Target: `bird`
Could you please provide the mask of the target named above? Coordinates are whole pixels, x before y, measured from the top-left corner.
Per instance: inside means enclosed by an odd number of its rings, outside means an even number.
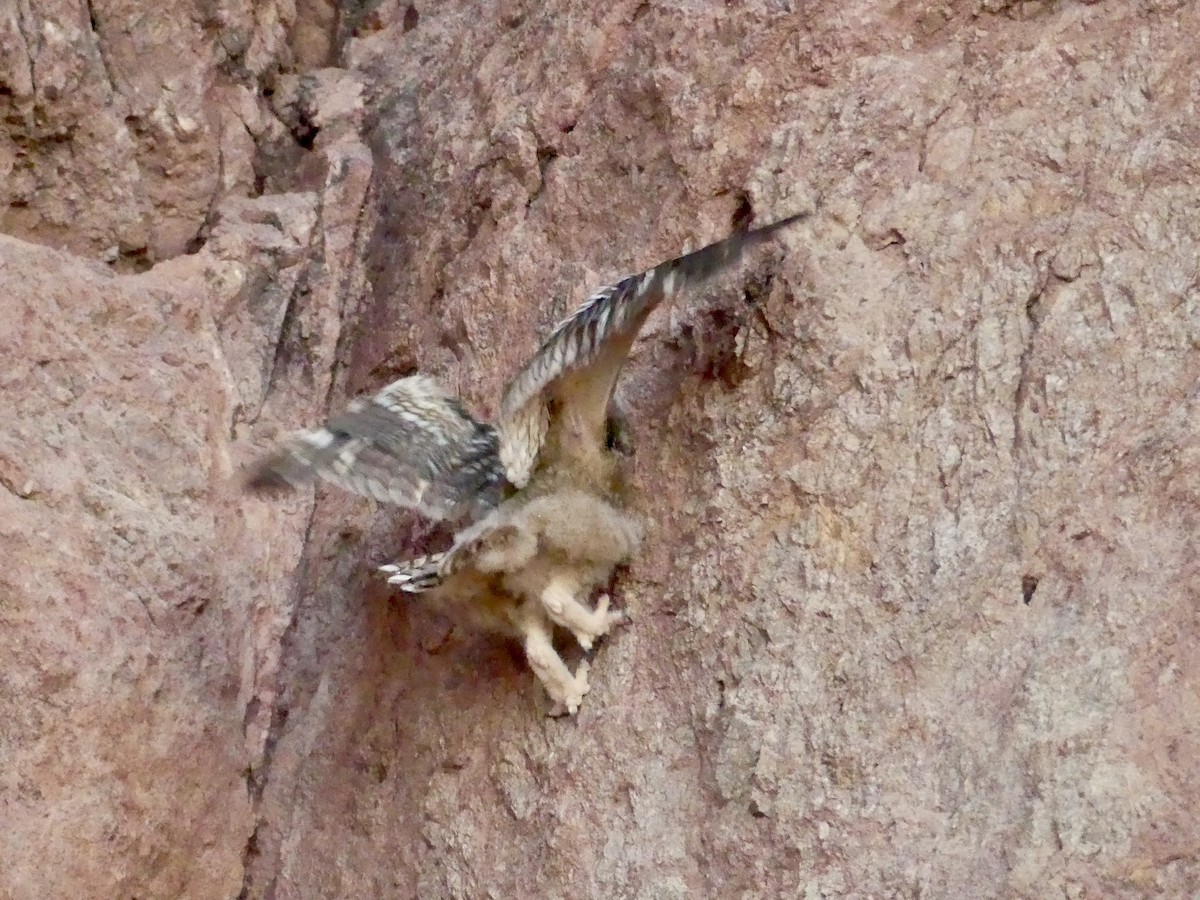
[[[505,386],[495,424],[477,420],[439,382],[421,373],[398,379],[375,394],[354,399],[342,413],[321,427],[295,433],[247,471],[245,488],[258,494],[324,480],[344,489],[416,511],[430,519],[462,523],[447,550],[380,567],[388,583],[409,594],[422,594],[457,621],[516,638],[551,702],[551,715],[576,714],[590,687],[590,664],[586,656],[572,672],[554,645],[556,628],[570,633],[585,653],[627,617],[603,592],[592,606],[590,597],[639,551],[644,529],[637,515],[628,414],[614,388],[640,328],[655,309],[737,261],[746,250],[807,215],[801,212],[758,228],[740,228],[721,240],[600,288],[553,328],[532,357]]]

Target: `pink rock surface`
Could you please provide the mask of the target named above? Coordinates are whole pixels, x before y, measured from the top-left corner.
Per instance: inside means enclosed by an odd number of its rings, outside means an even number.
[[[1185,897],[1200,888],[1200,563],[1200,268],[1200,13],[1192,3],[704,4],[382,4],[362,15],[320,4],[165,3],[152,10],[124,2],[22,4],[1,19],[0,404],[0,547],[0,896],[25,897]],[[391,595],[372,566],[430,546],[438,532],[403,512],[324,490],[269,501],[240,495],[235,473],[281,431],[313,424],[352,395],[418,369],[437,376],[485,415],[539,333],[595,286],[723,234],[748,207],[763,220],[808,207],[815,215],[746,265],[652,322],[627,371],[648,542],[614,594],[634,621],[600,646],[586,703],[575,720],[546,719],[518,650]]]

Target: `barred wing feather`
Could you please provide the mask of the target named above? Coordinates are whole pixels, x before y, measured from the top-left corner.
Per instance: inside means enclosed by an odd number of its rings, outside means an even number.
[[[499,424],[499,454],[509,481],[520,488],[529,480],[556,410],[569,407],[573,416],[585,426],[578,434],[585,440],[603,440],[608,406],[618,374],[642,325],[657,306],[737,261],[746,249],[763,241],[779,229],[803,217],[801,213],[752,231],[741,231],[698,250],[666,262],[596,291],[570,316],[558,324],[526,366],[508,384],[501,405]]]
[[[325,427],[296,434],[250,472],[246,487],[260,491],[304,484],[320,478],[350,491],[419,511],[432,519],[446,519],[469,513],[475,517],[499,504],[507,485],[499,459],[496,429],[473,419],[459,402],[429,377],[412,376],[393,383],[372,397],[357,400]]]

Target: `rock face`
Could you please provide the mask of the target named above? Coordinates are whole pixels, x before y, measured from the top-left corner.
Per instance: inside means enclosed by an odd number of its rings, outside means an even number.
[[[419,3],[337,8],[309,2],[57,2],[15,5],[0,16],[0,291],[4,429],[0,436],[0,859],[0,895],[15,897],[1183,897],[1200,888],[1200,392],[1200,9],[1187,2],[871,4]],[[485,415],[540,332],[596,285],[722,235],[749,210],[762,220],[812,207],[814,217],[742,268],[652,322],[626,373],[649,538],[614,594],[635,620],[599,647],[589,697],[575,720],[546,719],[519,651],[391,595],[372,566],[431,545],[440,533],[405,513],[325,490],[269,501],[240,495],[235,473],[279,432],[315,423],[355,394],[417,369],[436,375]]]

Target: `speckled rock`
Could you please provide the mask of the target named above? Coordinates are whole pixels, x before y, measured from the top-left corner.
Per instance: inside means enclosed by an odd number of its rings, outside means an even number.
[[[0,892],[108,897],[833,897],[1126,898],[1189,896],[1200,888],[1200,625],[1196,547],[1200,512],[1200,11],[1191,3],[966,2],[903,4],[414,3],[390,0],[366,10],[307,4],[220,9],[238,28],[190,32],[198,18],[182,16],[174,67],[200,59],[182,110],[200,129],[112,161],[94,197],[71,199],[89,175],[76,145],[5,125],[28,171],[0,226],[20,239],[0,242],[7,434],[0,437],[1,531],[11,564],[0,576],[0,806],[5,815]],[[594,286],[724,234],[748,210],[763,219],[812,208],[812,219],[650,324],[626,371],[648,542],[614,592],[634,620],[597,649],[590,694],[576,719],[545,719],[518,648],[463,630],[387,590],[371,567],[435,543],[440,533],[405,513],[322,489],[273,501],[239,496],[233,474],[281,430],[310,425],[352,395],[418,369],[439,377],[483,415],[543,330]],[[107,93],[38,93],[12,64],[0,104],[42,103],[53,122],[127,121]],[[48,51],[100,66],[89,41],[121,51],[97,3],[95,27]],[[70,256],[141,242],[150,270],[137,275]],[[113,83],[163,79],[163,61],[131,51]],[[144,191],[131,185],[185,152],[193,172]],[[34,35],[24,13],[0,29],[0,43]],[[148,48],[153,36],[129,25],[127,46]]]

